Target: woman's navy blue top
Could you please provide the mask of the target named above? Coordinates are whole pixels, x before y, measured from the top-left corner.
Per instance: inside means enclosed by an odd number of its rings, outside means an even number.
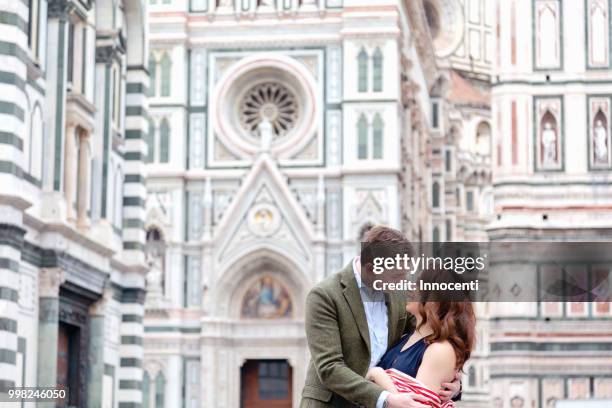
[[[418,370],[422,362],[423,356],[428,346],[423,338],[421,339],[402,352],[402,349],[409,339],[410,335],[404,335],[397,344],[390,349],[384,354],[379,363],[378,366],[386,370],[392,368],[416,378]]]

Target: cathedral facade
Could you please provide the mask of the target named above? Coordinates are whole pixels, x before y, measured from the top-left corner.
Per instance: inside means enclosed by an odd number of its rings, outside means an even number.
[[[143,351],[144,280],[147,269],[144,256],[145,233],[144,226],[145,204],[144,163],[148,89],[146,4],[138,0],[107,1],[71,0],[1,1],[0,6],[0,95],[0,392],[16,387],[54,387],[62,383],[69,395],[59,406],[98,407],[140,407]],[[14,406],[56,407],[55,403],[28,401]]]
[[[154,267],[149,276],[145,319],[144,406],[157,406],[155,401],[181,401],[188,407],[266,407],[271,397],[284,406],[298,405],[309,356],[303,327],[305,294],[315,283],[339,270],[356,255],[363,227],[380,223],[403,229],[413,241],[486,240],[486,222],[491,213],[490,164],[491,157],[490,80],[493,21],[484,4],[454,2],[412,1],[306,0],[266,1],[152,0],[149,4],[150,44],[149,71],[151,75],[146,208],[147,247]],[[464,396],[476,406],[486,406],[488,385],[483,362],[487,354],[484,346],[475,354]],[[473,19],[461,17],[471,10]]]
[[[17,0],[0,2],[0,227],[0,392],[13,387],[66,385],[71,391],[63,406],[123,408],[203,407],[226,408],[289,407],[298,404],[309,358],[304,331],[305,296],[312,285],[343,268],[357,254],[363,230],[376,223],[401,229],[414,242],[610,241],[612,186],[610,4],[608,0],[117,0]],[[553,407],[560,399],[612,399],[612,309],[610,303],[478,303],[478,344],[464,370],[462,407]],[[516,293],[529,289],[519,279],[510,286]],[[27,402],[24,407],[55,405]]]

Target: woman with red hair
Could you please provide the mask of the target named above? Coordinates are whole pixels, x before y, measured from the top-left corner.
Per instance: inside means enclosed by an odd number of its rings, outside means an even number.
[[[459,301],[448,301],[448,294],[428,292],[418,294],[419,298],[408,299],[405,310],[416,317],[416,329],[411,333],[404,335],[398,343],[387,351],[380,361],[379,365],[369,370],[367,378],[381,386],[391,393],[414,393],[425,397],[429,406],[436,407],[448,407],[453,406],[452,402],[443,403],[439,395],[443,389],[443,384],[452,382],[457,372],[462,370],[465,363],[469,358],[475,342],[475,331],[476,320],[472,304],[467,297],[451,297]],[[439,281],[446,278],[444,272],[429,272],[422,273],[421,279],[425,281]]]

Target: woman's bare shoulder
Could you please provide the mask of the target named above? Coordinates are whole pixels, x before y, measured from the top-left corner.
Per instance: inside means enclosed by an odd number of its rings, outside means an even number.
[[[428,346],[423,357],[424,362],[428,361],[428,363],[440,368],[445,367],[450,367],[454,368],[456,361],[456,356],[455,351],[453,347],[450,342],[445,340],[446,341],[434,342]]]

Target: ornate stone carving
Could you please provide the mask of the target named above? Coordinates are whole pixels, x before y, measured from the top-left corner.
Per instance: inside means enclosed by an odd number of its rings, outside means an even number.
[[[256,85],[247,91],[240,102],[240,118],[242,127],[250,134],[255,137],[261,136],[259,126],[262,122],[267,121],[271,124],[274,137],[283,137],[293,129],[298,118],[299,108],[296,97],[291,90],[279,83],[269,82],[265,82]]]
[[[39,272],[39,297],[58,297],[61,284],[65,282],[66,278],[65,272],[59,268],[41,268]]]

